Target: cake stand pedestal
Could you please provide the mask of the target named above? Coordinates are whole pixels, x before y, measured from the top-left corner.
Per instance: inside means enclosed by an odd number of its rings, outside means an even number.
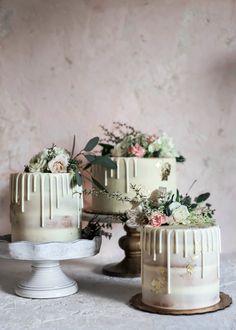
[[[103,269],[103,273],[108,276],[121,277],[132,278],[136,277],[140,277],[141,273],[141,259],[140,236],[140,231],[136,228],[131,228],[125,225],[124,226],[124,230],[126,231],[126,235],[122,236],[118,241],[120,248],[124,250],[125,256],[123,260],[118,263],[114,263],[106,265]],[[92,217],[97,216],[100,222],[105,222],[108,217],[110,221],[114,223],[120,223],[118,216],[114,215],[104,214],[96,214],[87,212],[83,212],[83,220],[89,221]]]
[[[15,242],[11,242],[9,235],[8,237],[0,238],[0,258],[17,260],[32,261],[31,271],[25,279],[16,285],[15,292],[18,295],[25,298],[36,298],[40,299],[47,298],[55,298],[67,296],[76,293],[78,290],[78,284],[64,273],[60,265],[60,260],[77,259],[93,256],[99,252],[101,244],[101,237],[96,237],[92,240],[83,240],[85,239],[69,242],[60,242],[36,243],[23,241]]]

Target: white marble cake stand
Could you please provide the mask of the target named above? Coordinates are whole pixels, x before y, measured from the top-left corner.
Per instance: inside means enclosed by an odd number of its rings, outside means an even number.
[[[5,239],[0,239],[0,258],[9,259],[32,261],[32,270],[29,274],[26,279],[16,285],[15,292],[19,296],[27,298],[36,298],[40,299],[47,298],[54,298],[67,296],[75,293],[78,291],[78,287],[77,283],[63,272],[60,265],[60,260],[77,259],[93,256],[99,252],[101,244],[101,237],[96,237],[92,240],[83,239],[70,242],[60,242],[36,243],[24,241],[14,242],[10,242],[10,235]]]

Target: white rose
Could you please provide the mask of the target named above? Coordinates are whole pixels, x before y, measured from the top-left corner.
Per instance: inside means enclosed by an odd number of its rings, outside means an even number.
[[[67,172],[68,162],[69,158],[66,156],[62,154],[59,154],[59,155],[52,159],[48,164],[48,169],[53,173],[63,173]]]
[[[158,140],[155,140],[154,142],[148,145],[148,150],[150,153],[154,153],[155,151],[159,151],[161,147],[159,143],[158,144]]]
[[[58,147],[54,147],[53,150],[56,156],[60,155],[64,155],[69,161],[70,155],[69,151],[66,150],[66,149]]]
[[[177,157],[179,156],[171,139],[172,138],[169,138],[167,134],[163,133],[158,139],[156,143],[159,145],[159,150],[161,150],[160,153],[160,157],[164,158],[173,157]]]
[[[188,224],[188,220],[187,219],[190,214],[187,207],[185,205],[181,205],[173,210],[172,215],[174,219],[177,223]]]
[[[182,205],[178,202],[173,202],[169,205],[169,209],[171,213],[177,208],[181,206]]]
[[[32,157],[29,163],[29,172],[33,173],[36,172],[44,172],[45,168],[46,169],[47,160],[47,156],[43,151]]]

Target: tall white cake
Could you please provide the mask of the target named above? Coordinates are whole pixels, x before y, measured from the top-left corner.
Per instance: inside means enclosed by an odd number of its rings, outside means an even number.
[[[125,194],[129,197],[132,198],[134,194],[130,188],[130,184],[137,185],[137,186],[141,185],[143,190],[150,192],[159,187],[166,187],[168,191],[176,191],[176,158],[148,158],[126,157],[113,157],[112,159],[117,165],[117,170],[109,170],[99,165],[92,165],[92,176],[106,188],[109,193],[118,192]],[[99,193],[92,195],[92,204],[88,207],[90,211],[103,214],[111,214],[122,213],[131,207],[128,202],[122,202],[103,194]],[[93,189],[97,189],[95,185]]]
[[[196,227],[176,226],[168,226],[154,227],[149,225],[142,228],[141,242],[142,248],[142,300],[146,305],[168,309],[183,310],[202,308],[210,306],[219,302],[220,255],[220,230],[218,226],[214,225],[205,225]]]
[[[81,214],[82,210],[82,189],[78,187],[71,189],[71,177],[69,173],[42,173],[37,172],[33,173],[21,173],[11,174],[10,181],[11,190],[10,197],[10,215],[12,230],[12,241],[18,241],[23,240],[36,242],[59,241],[70,241],[78,239],[80,235]]]

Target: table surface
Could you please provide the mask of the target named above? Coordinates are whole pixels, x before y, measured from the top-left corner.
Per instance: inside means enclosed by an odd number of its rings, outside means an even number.
[[[128,304],[129,299],[135,294],[140,292],[140,279],[124,279],[107,277],[101,274],[102,266],[111,261],[111,257],[102,254],[87,259],[66,261],[62,263],[65,272],[79,282],[79,293],[65,298],[41,300],[34,300],[17,297],[14,293],[15,283],[23,279],[30,270],[30,263],[10,260],[0,260],[0,330],[10,329],[19,330],[45,329],[62,330],[86,329],[90,330],[107,329],[147,330],[158,329],[202,329],[228,329],[232,330],[236,329],[236,308],[234,304],[222,311],[203,315],[185,316],[169,316],[146,313],[131,308]],[[221,256],[221,290],[230,295],[236,302],[236,254]]]

